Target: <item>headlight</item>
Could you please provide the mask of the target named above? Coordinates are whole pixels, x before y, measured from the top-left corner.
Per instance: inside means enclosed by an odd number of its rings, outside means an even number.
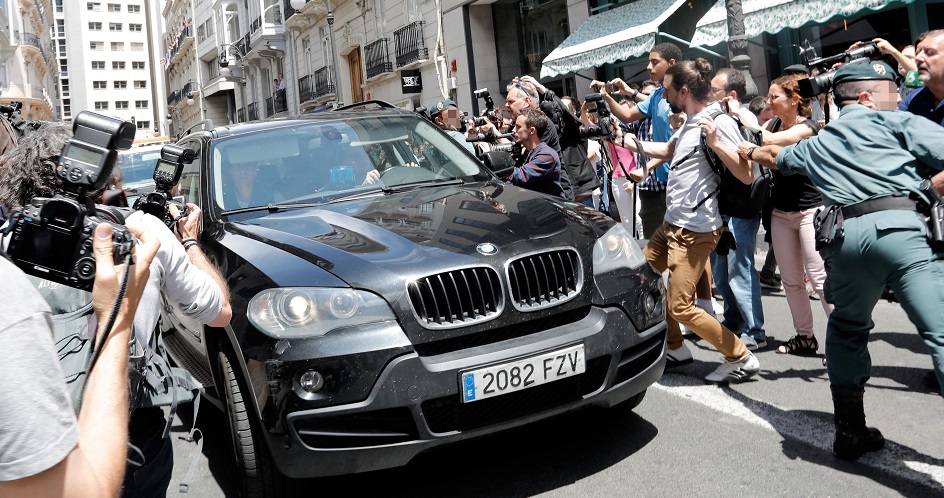
[[[369,292],[345,288],[275,288],[262,291],[250,300],[248,308],[248,317],[251,323],[265,334],[278,339],[289,338],[302,338],[322,336],[337,328],[385,321],[396,319],[392,311],[384,300]]]
[[[642,250],[638,247],[637,243],[619,222],[596,241],[593,251],[593,269],[594,275],[603,274],[621,268],[635,268],[647,262]]]

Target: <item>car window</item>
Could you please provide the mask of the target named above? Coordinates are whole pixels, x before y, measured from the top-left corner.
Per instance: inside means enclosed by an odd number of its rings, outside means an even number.
[[[146,148],[135,148],[120,152],[120,159],[119,163],[123,177],[123,184],[126,186],[134,186],[139,184],[153,181],[153,176],[157,161],[160,157],[160,147],[148,147]]]
[[[213,146],[211,163],[213,195],[216,205],[223,210],[262,206],[274,203],[321,202],[360,191],[424,182],[457,179],[484,179],[488,177],[478,161],[467,154],[461,146],[430,123],[414,117],[392,116],[310,123],[245,134],[218,140]]]
[[[200,140],[192,140],[178,144],[182,147],[188,148],[195,151],[195,159],[189,164],[185,164],[179,184],[179,195],[184,196],[184,202],[198,204],[200,196],[201,186],[200,175],[202,160],[202,149]]]

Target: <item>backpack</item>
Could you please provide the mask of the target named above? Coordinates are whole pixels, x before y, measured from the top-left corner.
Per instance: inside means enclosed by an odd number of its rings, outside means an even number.
[[[699,145],[695,148],[702,151],[712,170],[720,176],[719,186],[694,207],[693,211],[703,204],[714,195],[718,194],[719,204],[719,210],[721,214],[741,218],[751,218],[760,213],[769,196],[773,183],[773,174],[766,168],[760,167],[760,174],[756,176],[750,185],[745,184],[730,172],[717,155],[706,143],[706,133],[702,131]],[[758,146],[763,145],[763,135],[761,130],[742,123],[738,116],[725,113],[719,110],[714,110],[709,113],[710,118],[714,119],[723,114],[735,121],[740,135],[742,139]]]

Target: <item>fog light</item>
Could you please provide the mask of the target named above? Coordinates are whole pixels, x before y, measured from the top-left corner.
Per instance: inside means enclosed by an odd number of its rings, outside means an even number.
[[[301,374],[299,381],[300,386],[307,392],[312,393],[316,393],[324,387],[325,383],[324,377],[318,372],[314,370],[308,370]]]
[[[654,311],[657,303],[657,297],[655,292],[648,292],[645,297],[645,301],[644,302],[646,313],[651,315]]]

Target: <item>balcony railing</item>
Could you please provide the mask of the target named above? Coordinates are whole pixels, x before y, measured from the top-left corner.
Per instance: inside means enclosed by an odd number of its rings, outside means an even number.
[[[405,26],[394,32],[394,37],[396,60],[397,67],[401,67],[414,62],[428,59],[428,50],[425,46],[425,40],[423,34],[424,21],[416,21]]]
[[[170,106],[176,106],[176,105],[181,99],[180,90],[176,90],[170,94],[167,98],[167,105]]]
[[[250,33],[255,33],[262,25],[262,17],[260,16],[253,20],[250,26]]]
[[[296,11],[291,5],[290,0],[282,0],[282,11],[286,20],[293,15]]]
[[[181,94],[181,98],[183,98],[190,94],[190,93],[198,90],[198,85],[191,81],[184,85],[184,86],[180,92]]]
[[[385,38],[381,38],[369,44],[365,47],[366,69],[366,76],[369,78],[394,71],[391,64],[388,51],[388,40]]]
[[[238,123],[245,122],[246,120],[246,108],[244,107],[239,109],[238,108],[236,115],[236,122]]]
[[[254,102],[247,106],[247,121],[254,121],[259,119],[258,107],[258,103]]]
[[[17,31],[14,31],[14,44],[19,45],[21,44],[33,47],[39,51],[45,60],[47,59],[46,55],[46,51],[42,45],[41,40],[36,34]]]
[[[335,93],[335,87],[332,81],[331,74],[331,66],[324,66],[314,72],[313,76],[314,82],[314,88],[313,97],[316,98]]]
[[[265,8],[263,15],[264,22],[267,24],[281,24],[283,20],[280,7],[277,3],[275,3]]]
[[[314,94],[312,86],[312,75],[307,75],[303,77],[298,79],[299,96],[301,102],[306,102],[310,100],[314,99]]]

